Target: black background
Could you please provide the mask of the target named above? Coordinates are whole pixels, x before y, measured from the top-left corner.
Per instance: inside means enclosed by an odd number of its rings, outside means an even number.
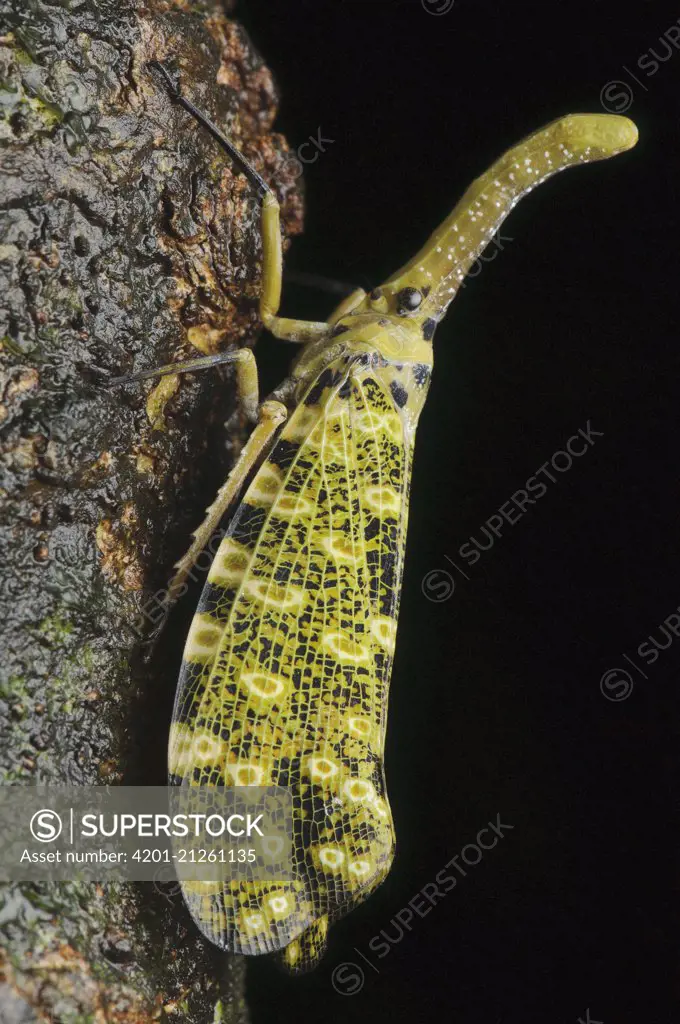
[[[460,293],[436,335],[433,385],[418,433],[405,578],[388,726],[387,774],[398,839],[397,858],[388,880],[365,904],[331,929],[328,956],[312,975],[290,980],[265,958],[250,963],[249,994],[255,1022],[445,1021],[484,1024],[597,1021],[607,1024],[656,1024],[678,1020],[677,789],[673,778],[678,740],[677,690],[680,638],[649,665],[635,652],[650,635],[667,644],[658,626],[680,606],[678,562],[679,219],[680,209],[680,53],[659,40],[680,18],[680,8],[642,2],[499,3],[457,0],[446,14],[432,14],[445,0],[293,0],[245,0],[237,11],[280,84],[282,100],[278,125],[295,147],[319,130],[334,142],[306,172],[306,232],[289,250],[286,266],[364,285],[378,284],[417,249],[466,188],[503,150],[543,124],[568,111],[602,111],[601,91],[613,80],[625,82],[607,92],[612,112],[626,111],[639,125],[640,143],[631,153],[557,176],[523,201],[503,229],[514,240]],[[587,422],[603,435],[539,500],[470,568],[457,551],[526,480]],[[399,943],[394,918],[497,813],[513,827],[423,920],[416,916]],[[335,299],[293,284],[286,289],[284,313],[312,318],[326,315]],[[257,352],[266,386],[283,377],[292,350],[266,337]],[[627,668],[635,686],[624,700],[605,699],[599,684],[604,671]],[[361,966],[366,981],[355,994],[339,994],[332,973],[343,961]],[[450,571],[456,590],[448,600],[433,603],[422,590],[433,569]],[[368,943],[383,930],[393,939],[389,954],[379,959]],[[666,60],[653,75],[651,50]]]

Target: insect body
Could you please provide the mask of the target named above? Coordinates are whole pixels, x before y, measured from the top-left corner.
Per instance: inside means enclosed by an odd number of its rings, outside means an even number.
[[[368,896],[385,879],[394,854],[394,836],[383,767],[388,687],[394,648],[403,564],[414,434],[431,377],[433,332],[469,269],[517,200],[563,167],[614,155],[634,145],[638,132],[627,118],[605,115],[572,115],[552,123],[505,154],[467,193],[414,259],[370,295],[358,290],[323,324],[278,318],[282,262],[278,207],[274,194],[214,127],[183,98],[161,66],[170,94],[214,133],[262,193],[263,265],[261,319],[276,337],[305,343],[286,382],[260,406],[254,362],[250,350],[232,353],[247,408],[258,424],[177,573],[175,590],[220,519],[251,476],[212,565],[186,644],[170,737],[169,771],[174,784],[275,785],[290,787],[294,800],[294,880],[286,883],[183,883],[184,897],[199,928],[214,944],[234,952],[255,954],[278,951],[293,971],[310,967],[323,952],[328,924]]]

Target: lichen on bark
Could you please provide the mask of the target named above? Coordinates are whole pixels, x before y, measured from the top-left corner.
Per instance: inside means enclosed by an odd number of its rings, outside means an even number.
[[[245,35],[217,1],[119,0],[0,0],[0,623],[0,784],[162,782],[166,719],[163,703],[174,686],[172,658],[144,661],[138,654],[148,600],[167,578],[206,502],[208,481],[226,473],[244,431],[228,378],[209,374],[175,377],[120,391],[101,386],[111,376],[252,342],[257,326],[256,304],[259,288],[259,216],[254,195],[216,146],[173,105],[145,66],[152,57],[169,60],[196,101],[227,131],[277,189],[288,236],[301,228],[301,203],[283,138],[270,132],[277,103],[271,77]],[[148,887],[71,884],[5,886],[0,895],[0,940],[4,963],[0,1008],[8,1020],[113,1021],[246,1019],[242,964],[205,947],[174,896]]]

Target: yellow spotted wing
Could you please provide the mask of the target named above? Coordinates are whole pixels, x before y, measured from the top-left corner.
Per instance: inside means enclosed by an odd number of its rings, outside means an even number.
[[[294,880],[279,884],[232,881],[219,886],[184,882],[184,895],[195,921],[211,942],[231,951],[252,954],[283,950],[286,963],[295,970],[307,967],[322,953],[328,924],[379,885],[389,870],[395,843],[385,788],[383,757],[388,691],[402,573],[412,446],[404,405],[408,387],[416,386],[408,371],[373,356],[346,353],[325,368],[299,404],[245,493],[216,555],[186,643],[170,738],[169,769],[174,784],[275,785],[290,787],[294,801]]]

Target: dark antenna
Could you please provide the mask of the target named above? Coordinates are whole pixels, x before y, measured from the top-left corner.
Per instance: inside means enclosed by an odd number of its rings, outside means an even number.
[[[105,388],[125,385],[148,379],[187,372],[193,372],[198,371],[216,366],[235,362],[237,357],[234,351],[228,351],[211,355],[169,364],[156,368],[118,377],[112,378],[104,382],[101,386]]]
[[[160,61],[154,60],[148,62],[148,67],[156,71],[161,75],[170,98],[180,105],[204,127],[240,168],[251,183],[262,195],[273,192],[269,186],[233,144],[208,117],[189,100],[182,95],[177,84],[173,80],[168,71]]]
[[[349,295],[356,290],[358,286],[350,283],[329,278],[325,276],[292,269],[284,269],[284,275],[285,281],[290,283],[313,289],[322,290],[332,294],[344,297]]]
[[[271,189],[259,174],[214,123],[189,100],[184,97],[168,71],[161,62],[152,59],[147,66],[160,74],[171,100],[179,104],[205,128],[229,155],[261,195],[271,193]],[[147,379],[186,372],[193,372],[222,364],[234,363],[237,357],[234,352],[224,352],[164,366],[132,374],[116,377],[104,383],[103,387],[113,387],[125,385]]]

